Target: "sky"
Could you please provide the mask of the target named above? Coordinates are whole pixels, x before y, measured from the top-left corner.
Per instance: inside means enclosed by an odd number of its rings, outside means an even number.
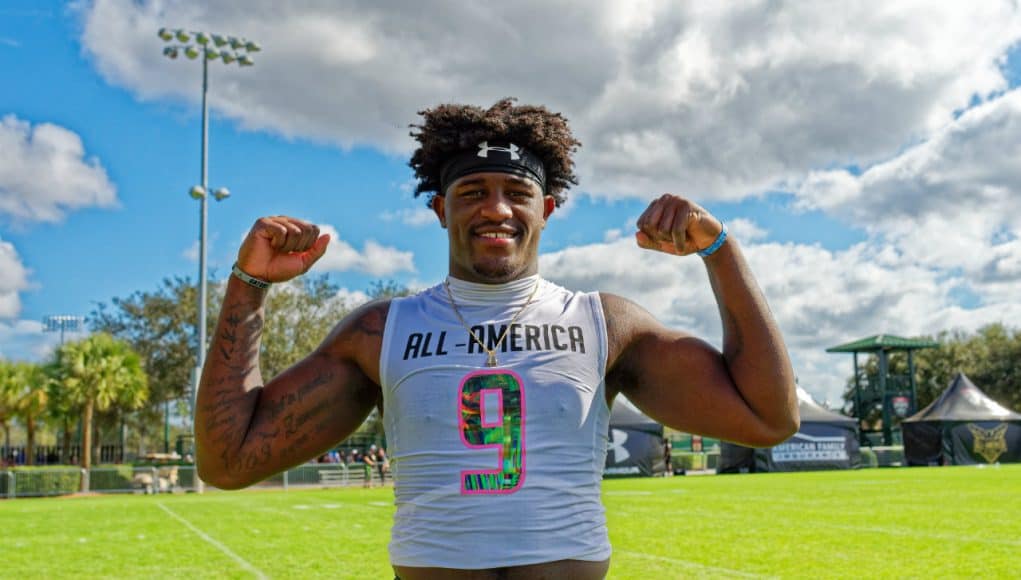
[[[720,319],[701,260],[643,251],[633,243],[634,223],[651,200],[666,192],[687,196],[725,221],[741,245],[781,327],[802,388],[835,407],[852,368],[850,356],[825,353],[825,348],[875,334],[914,336],[949,330],[972,331],[994,321],[1021,328],[1021,80],[1021,8],[1015,1],[870,3],[603,1],[458,2],[101,0],[72,3],[6,0],[0,6],[0,269],[0,357],[42,361],[60,340],[40,323],[48,315],[88,315],[114,298],[157,289],[164,277],[197,277],[200,204],[187,195],[200,178],[201,60],[164,58],[160,27],[244,37],[260,44],[251,67],[209,62],[209,187],[230,189],[230,199],[209,203],[209,270],[224,278],[248,229],[260,215],[291,215],[315,222],[335,235],[329,251],[312,271],[328,274],[346,297],[360,298],[374,280],[392,280],[420,289],[446,276],[446,233],[413,192],[409,127],[422,109],[447,101],[487,106],[506,96],[564,113],[583,145],[575,159],[580,182],[544,232],[539,268],[544,276],[568,288],[614,292],[637,301],[666,324],[721,345]]]

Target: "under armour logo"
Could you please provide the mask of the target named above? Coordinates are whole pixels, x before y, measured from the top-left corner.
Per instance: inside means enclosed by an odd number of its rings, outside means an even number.
[[[625,462],[630,456],[630,454],[624,445],[628,438],[628,432],[616,429],[611,429],[610,438],[610,450],[613,454],[614,459],[613,463],[618,464]]]
[[[488,158],[490,151],[500,151],[508,153],[510,156],[511,160],[516,160],[520,159],[519,150],[520,152],[520,147],[512,143],[507,147],[493,146],[489,146],[488,141],[484,141],[478,144],[479,151],[478,154],[479,157]]]

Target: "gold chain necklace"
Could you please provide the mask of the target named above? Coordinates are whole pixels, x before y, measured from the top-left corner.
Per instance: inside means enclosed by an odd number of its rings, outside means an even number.
[[[498,363],[495,350],[499,349],[503,341],[506,337],[511,327],[532,301],[536,293],[539,286],[539,278],[537,277],[535,284],[526,302],[511,319],[494,345],[492,349],[486,347],[484,343],[479,339],[466,323],[459,310],[456,304],[450,289],[449,279],[446,280],[444,284],[449,301],[453,311],[461,324],[471,337],[487,354],[486,367],[497,367]]]

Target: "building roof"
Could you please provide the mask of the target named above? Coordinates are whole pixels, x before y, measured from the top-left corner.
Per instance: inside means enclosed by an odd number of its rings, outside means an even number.
[[[826,352],[834,353],[847,352],[872,352],[896,350],[913,350],[927,348],[938,347],[940,343],[927,339],[905,338],[887,334],[880,334],[833,347],[827,348]]]

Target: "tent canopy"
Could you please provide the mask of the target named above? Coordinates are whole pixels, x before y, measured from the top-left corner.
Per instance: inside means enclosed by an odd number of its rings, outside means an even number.
[[[666,469],[663,441],[664,427],[646,415],[622,395],[615,398],[612,408],[609,422],[608,445],[604,476],[632,476],[639,475],[650,476],[663,473]]]
[[[860,466],[860,455],[856,420],[829,410],[818,404],[805,390],[798,387],[797,392],[801,422],[799,430],[789,439],[771,448],[753,449],[727,442],[721,443],[721,455],[718,469],[720,473],[787,471],[799,471],[825,469],[852,469]]]
[[[851,352],[876,352],[886,350],[914,350],[927,348],[938,347],[939,343],[930,340],[906,338],[887,334],[880,334],[825,349],[828,353]]]
[[[969,465],[999,462],[1008,463],[1021,463],[1021,415],[1003,407],[986,395],[964,375],[959,373],[944,392],[927,407],[903,422],[905,457],[909,465]]]
[[[800,387],[797,387],[797,394],[799,402],[799,411],[801,422],[843,423],[854,425],[855,419],[829,410],[819,404],[813,399],[809,393]]]
[[[989,397],[977,387],[962,373],[958,373],[947,389],[932,403],[914,415],[904,420],[904,422],[945,421],[1021,421],[1021,414],[1016,413],[1004,407]]]
[[[615,398],[611,409],[610,422],[610,427],[621,428],[626,428],[661,435],[663,434],[663,426],[646,415],[640,410],[629,400],[622,395]]]

